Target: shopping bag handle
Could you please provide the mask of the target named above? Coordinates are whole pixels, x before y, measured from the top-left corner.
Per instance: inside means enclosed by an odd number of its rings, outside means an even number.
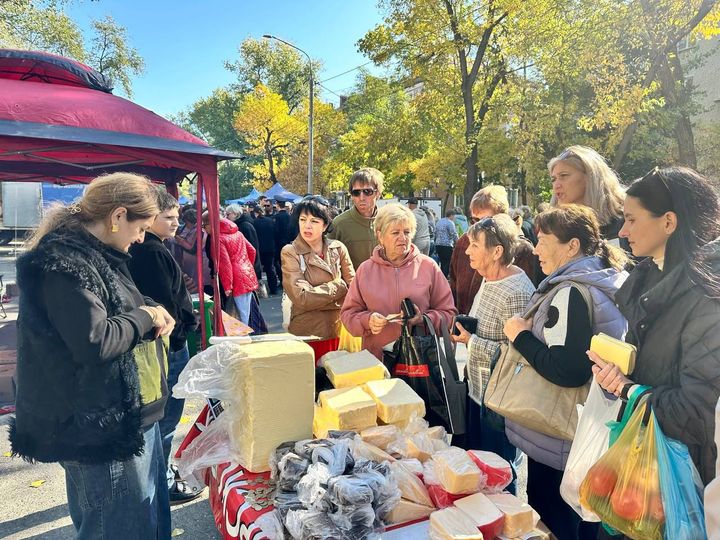
[[[642,385],[628,398],[627,402],[623,400],[616,419],[617,422],[627,422],[637,407],[638,402],[644,397],[652,391],[652,387]]]

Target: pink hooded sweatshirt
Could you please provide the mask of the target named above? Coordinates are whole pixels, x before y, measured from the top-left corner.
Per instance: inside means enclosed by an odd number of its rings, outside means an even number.
[[[395,267],[380,255],[382,247],[378,246],[374,249],[371,258],[360,265],[347,294],[340,315],[341,320],[351,335],[363,337],[363,347],[382,360],[382,347],[400,337],[401,324],[397,322],[389,322],[380,334],[373,335],[369,328],[369,318],[374,311],[386,315],[400,312],[402,299],[409,298],[417,305],[421,312],[429,316],[435,328],[439,333],[442,323],[449,329],[456,312],[451,291],[447,280],[434,260],[420,253],[415,246],[411,244],[411,250],[399,266]]]

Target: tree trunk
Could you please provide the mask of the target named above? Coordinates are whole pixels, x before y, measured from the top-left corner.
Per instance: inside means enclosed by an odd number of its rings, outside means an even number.
[[[470,202],[474,194],[480,187],[478,180],[478,169],[477,165],[478,157],[478,146],[477,141],[472,141],[470,152],[466,158],[465,162],[466,174],[466,182],[463,190],[464,202],[464,208],[467,215],[469,215],[469,210]]]
[[[667,56],[667,63],[664,64],[663,69],[668,77],[668,83],[672,83],[671,87],[674,92],[675,105],[677,109],[678,116],[674,130],[678,146],[678,155],[679,163],[692,168],[697,168],[697,159],[695,147],[694,135],[692,129],[692,123],[688,113],[688,106],[691,99],[690,90],[686,86],[683,69],[677,54],[672,54]],[[665,81],[663,77],[663,88],[665,85]]]

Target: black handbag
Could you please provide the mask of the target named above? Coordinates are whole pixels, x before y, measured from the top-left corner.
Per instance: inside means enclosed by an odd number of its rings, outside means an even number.
[[[458,377],[454,348],[447,329],[443,324],[442,343],[438,338],[431,320],[424,314],[423,319],[424,324],[411,328],[407,322],[411,317],[405,315],[401,335],[395,343],[392,351],[385,351],[383,359],[384,363],[392,375],[403,380],[424,400],[426,407],[426,419],[432,426],[441,425],[450,433],[460,435],[465,433],[467,389],[467,383]]]

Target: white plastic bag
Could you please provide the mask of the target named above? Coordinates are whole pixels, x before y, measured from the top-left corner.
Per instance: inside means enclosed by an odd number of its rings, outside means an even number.
[[[283,291],[281,302],[282,314],[283,316],[282,327],[284,331],[288,331],[289,326],[291,319],[292,302],[287,294]]]
[[[617,415],[622,404],[622,400],[606,395],[598,384],[593,380],[584,407],[578,404],[578,425],[560,487],[561,496],[581,517],[585,521],[596,522],[600,521],[596,514],[582,507],[580,503],[580,487],[589,470],[608,449],[610,432],[606,424],[617,419]]]
[[[240,345],[227,342],[223,342],[206,349],[193,356],[178,377],[178,382],[172,387],[172,395],[177,399],[200,398],[213,398],[228,401],[236,399],[236,390],[240,381],[235,381],[232,376],[238,370],[228,369],[232,363],[243,360],[247,356]]]
[[[219,464],[233,461],[234,455],[232,450],[228,431],[230,421],[227,415],[223,414],[216,420],[210,423],[183,451],[177,465],[182,478],[190,478],[194,472]]]

